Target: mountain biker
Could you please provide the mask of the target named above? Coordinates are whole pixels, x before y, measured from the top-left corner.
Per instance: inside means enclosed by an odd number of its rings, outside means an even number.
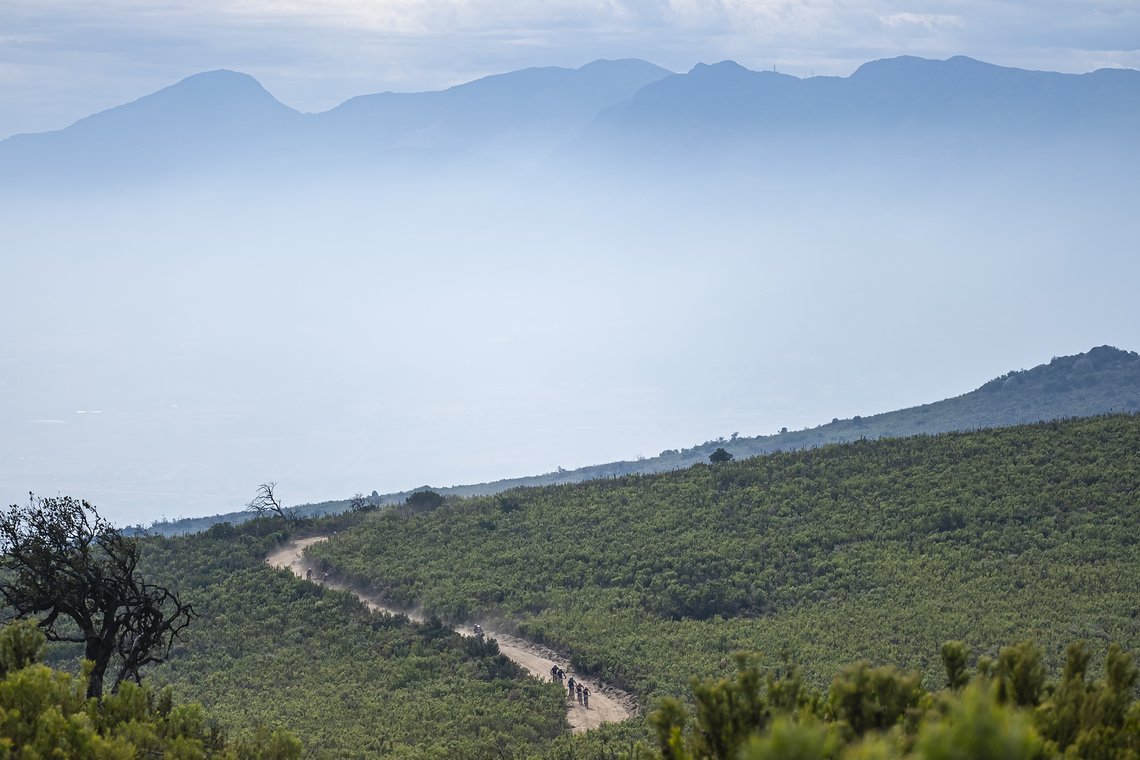
[[[568,690],[568,698],[573,699],[575,696],[575,679],[571,675],[567,682]]]
[[[588,703],[590,692],[589,687],[582,687],[582,691],[581,693],[583,706],[588,709]]]
[[[312,579],[313,573],[311,568],[308,568],[306,572],[306,580],[308,581],[312,581]]]
[[[581,704],[583,700],[583,685],[579,682],[576,687],[576,695],[578,703]]]

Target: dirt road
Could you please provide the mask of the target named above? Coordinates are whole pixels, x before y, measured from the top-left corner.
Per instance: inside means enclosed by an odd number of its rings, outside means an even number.
[[[588,709],[574,701],[567,700],[568,721],[573,732],[581,732],[608,722],[620,722],[632,716],[636,703],[632,696],[615,688],[600,684],[591,679],[581,681],[591,687],[590,705]],[[529,641],[488,629],[487,635],[497,640],[502,653],[528,671],[531,675],[542,680],[550,680],[550,670],[556,662],[563,667],[568,663],[551,650]],[[289,569],[302,579],[311,566],[304,556],[304,550],[311,545],[327,539],[324,535],[289,542],[268,556],[265,561],[273,567]],[[381,602],[343,584],[329,580],[326,585],[332,589],[351,591],[373,610],[406,615],[413,620],[423,621],[423,616],[387,606]],[[455,627],[456,631],[464,635],[471,635],[471,629]],[[567,675],[578,679],[578,675],[567,669]]]

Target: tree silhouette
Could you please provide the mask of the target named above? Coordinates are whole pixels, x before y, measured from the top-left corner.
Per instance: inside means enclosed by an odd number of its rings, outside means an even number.
[[[421,490],[413,493],[406,498],[405,505],[414,511],[429,511],[441,506],[445,498],[440,494],[432,490]]]
[[[99,516],[92,504],[69,497],[37,498],[31,495],[27,507],[13,505],[0,514],[0,593],[19,618],[40,617],[39,624],[49,640],[84,644],[84,657],[93,663],[86,694],[90,697],[102,697],[106,672],[113,659],[118,663],[112,693],[127,679],[139,682],[141,667],[166,660],[173,642],[195,615],[190,605],[182,603],[169,589],[145,582],[138,571],[140,548],[138,541],[124,536]]]
[[[709,457],[709,461],[713,464],[719,464],[733,460],[733,455],[727,451],[722,447],[718,447]]]
[[[277,482],[268,482],[260,485],[254,498],[247,506],[247,510],[253,512],[259,517],[267,517],[278,516],[290,522],[296,521],[298,517],[295,508],[286,508],[276,495]]]

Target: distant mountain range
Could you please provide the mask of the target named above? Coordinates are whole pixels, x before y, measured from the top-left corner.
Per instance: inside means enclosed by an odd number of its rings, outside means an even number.
[[[356,97],[325,113],[303,114],[276,101],[253,77],[225,70],[198,74],[137,101],[90,116],[60,131],[15,136],[0,142],[0,189],[78,183],[113,183],[199,176],[264,176],[268,173],[341,173],[352,168],[374,177],[395,169],[447,169],[459,166],[530,169],[536,166],[578,167],[583,160],[707,161],[746,150],[763,157],[865,157],[932,151],[990,155],[1029,148],[1038,159],[1041,139],[1055,150],[1045,158],[1061,161],[1073,149],[1135,160],[1134,134],[1140,133],[1140,71],[1111,69],[1076,75],[1005,68],[962,57],[941,61],[904,57],[866,63],[850,76],[798,78],[778,73],[751,71],[728,61],[677,74],[640,60],[598,61],[577,69],[535,68],[489,77],[438,92],[377,94]]]
[[[409,491],[372,496],[374,502],[385,504],[402,503],[412,492],[430,489],[446,496],[469,496],[493,494],[520,487],[537,487],[634,474],[658,473],[708,462],[709,454],[721,447],[738,458],[868,439],[950,432],[1113,413],[1140,413],[1140,354],[1103,345],[1080,355],[1058,357],[1031,369],[1008,372],[963,395],[915,407],[863,417],[858,416],[796,431],[783,431],[774,435],[713,440],[688,448],[663,451],[659,456],[632,461],[620,461],[520,478],[453,487],[422,487]],[[171,534],[199,531],[217,522],[245,520],[250,513],[238,512],[214,517],[186,519],[155,524],[154,531]],[[348,507],[348,501],[333,501],[301,507],[300,514],[317,515],[342,511]]]
[[[755,72],[728,61],[713,65],[698,65],[687,74],[665,77],[640,89],[632,97],[601,114],[594,127],[627,133],[646,128],[676,136],[715,128],[721,136],[777,135],[806,128],[815,133],[878,133],[900,138],[920,129],[969,136],[1013,128],[1023,137],[1044,134],[1073,134],[1083,131],[1108,135],[1121,134],[1134,130],[1140,107],[1136,100],[1140,71],[1106,68],[1081,76],[1001,67],[960,56],[940,62],[907,56],[866,63],[847,78],[815,77],[804,79],[769,71]]]
[[[356,97],[327,112],[307,115],[281,104],[249,75],[223,70],[200,73],[135,101],[85,118],[60,131],[12,136],[0,143],[0,175],[4,182],[122,181],[220,175],[263,175],[275,172],[343,171],[350,166],[443,164],[457,158],[497,160],[506,154],[519,162],[574,138],[600,111],[631,96],[644,85],[671,74],[666,70],[640,60],[594,62],[578,69],[533,68],[485,78],[437,92],[376,94]]]

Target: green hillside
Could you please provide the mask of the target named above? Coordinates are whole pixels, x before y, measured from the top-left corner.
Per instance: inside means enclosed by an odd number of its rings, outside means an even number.
[[[296,528],[332,538],[309,553],[349,581],[384,591],[390,600],[456,620],[488,618],[569,654],[574,669],[633,690],[650,710],[686,694],[696,701],[741,687],[737,651],[758,652],[748,666],[768,676],[802,669],[804,702],[796,720],[778,716],[779,690],[758,698],[774,712],[740,729],[775,743],[784,731],[813,740],[853,742],[843,700],[879,682],[906,688],[895,719],[907,724],[899,734],[867,733],[879,749],[867,756],[853,743],[842,757],[936,757],[911,748],[956,746],[944,733],[988,714],[1050,737],[1047,709],[1061,710],[1059,691],[1040,691],[1041,709],[1014,714],[1007,698],[934,694],[947,683],[939,656],[942,642],[959,638],[971,652],[963,667],[1004,680],[1002,646],[1028,637],[1040,645],[1045,667],[1060,673],[1067,643],[1088,640],[1089,679],[1109,678],[1101,667],[1113,641],[1134,652],[1140,644],[1140,415],[1114,415],[960,433],[858,441],[649,475],[635,475],[465,499],[450,498],[435,509],[387,509],[307,522]],[[199,614],[168,662],[148,673],[151,688],[170,686],[177,702],[200,702],[239,747],[286,728],[312,758],[418,757],[613,758],[661,730],[662,713],[570,737],[560,688],[526,678],[492,646],[460,638],[442,626],[369,613],[356,599],[269,568],[263,559],[295,529],[264,520],[183,537],[146,539],[144,561],[147,579],[172,586]],[[1133,744],[1140,716],[1129,689],[1115,691],[1131,722],[1113,719],[1113,740]],[[1081,713],[1093,743],[1105,716]],[[694,757],[704,757],[700,735],[685,734]],[[886,663],[923,674],[922,679],[871,666]],[[702,720],[717,720],[717,708],[692,713]],[[690,693],[692,676],[714,678]],[[1098,680],[1087,694],[1106,693]]]
[[[972,430],[1110,413],[1140,411],[1140,354],[1103,345],[1082,354],[1057,358],[1028,370],[1012,370],[961,396],[905,409],[843,420],[837,419],[817,427],[765,436],[722,438],[688,448],[664,451],[659,456],[633,461],[622,461],[536,476],[465,486],[434,489],[447,495],[466,496],[494,494],[515,487],[571,483],[630,474],[665,472],[705,462],[718,446],[739,457],[867,439]],[[389,502],[400,500],[409,495],[405,492],[384,497]]]
[[[465,639],[438,625],[412,625],[406,619],[369,613],[355,597],[299,580],[287,571],[270,569],[263,559],[284,537],[272,523],[257,521],[238,528],[222,524],[198,536],[148,540],[144,557],[147,578],[177,588],[181,599],[191,602],[199,616],[185,632],[170,661],[147,675],[150,684],[171,686],[177,699],[200,702],[229,732],[242,737],[258,725],[287,728],[303,742],[306,757],[343,759],[384,756],[423,758],[511,756],[534,752],[565,731],[565,713],[560,689],[530,680],[492,645]]]
[[[738,458],[779,451],[800,449],[856,440],[979,429],[1110,413],[1140,411],[1140,354],[1103,345],[1079,355],[1054,358],[1051,362],[1030,369],[1008,372],[961,396],[902,410],[829,422],[816,427],[766,436],[724,438],[685,448],[664,451],[658,456],[632,461],[621,461],[544,474],[469,485],[433,488],[448,496],[489,495],[520,487],[534,487],[577,482],[632,474],[666,472],[704,462],[715,449],[721,446]],[[238,512],[212,517],[194,518],[158,523],[151,528],[158,533],[177,534],[203,530],[218,522],[249,519],[249,513]],[[350,502],[345,500],[306,505],[299,510],[304,516],[317,516],[344,511]],[[372,494],[376,503],[402,503],[412,491],[384,494]]]
[[[631,689],[644,698],[683,693],[690,675],[731,672],[733,651],[755,649],[776,660],[784,652],[795,653],[811,682],[822,685],[845,663],[862,658],[920,669],[936,681],[938,646],[947,639],[963,639],[977,654],[993,654],[999,644],[1033,636],[1056,665],[1064,645],[1075,638],[1119,642],[1128,650],[1140,646],[1140,415],[1120,415],[972,432],[874,440],[771,455],[650,476],[631,476],[454,501],[427,513],[381,512],[309,551],[349,580],[381,590],[396,604],[416,605],[451,619],[495,618],[572,655],[576,667]]]

